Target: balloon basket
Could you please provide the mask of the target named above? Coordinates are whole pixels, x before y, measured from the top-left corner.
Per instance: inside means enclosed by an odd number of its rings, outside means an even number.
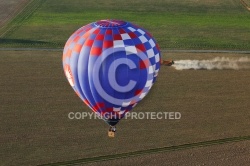
[[[108,131],[108,135],[110,138],[114,138],[115,136],[115,132],[111,131]]]
[[[109,130],[108,131],[108,135],[110,138],[114,138],[115,137],[116,127],[114,126],[110,126]]]

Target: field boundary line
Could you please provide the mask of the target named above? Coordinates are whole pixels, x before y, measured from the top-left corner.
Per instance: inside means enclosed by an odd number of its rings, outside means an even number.
[[[162,49],[161,52],[177,53],[230,53],[245,54],[250,54],[250,51],[233,50],[172,50]]]
[[[245,8],[249,11],[250,11],[250,7],[248,5],[244,0],[240,0],[240,1]]]
[[[161,52],[176,53],[228,53],[245,54],[250,54],[250,51],[233,50],[173,50],[161,49]],[[0,51],[63,51],[63,49],[61,48],[0,48]]]
[[[238,142],[243,141],[250,140],[250,136],[242,136],[240,137],[236,137],[220,139],[208,141],[193,143],[180,145],[174,146],[157,148],[144,150],[130,152],[117,154],[103,156],[99,156],[87,158],[80,159],[68,161],[52,163],[45,164],[39,165],[42,166],[65,166],[91,163],[117,159],[139,156],[149,154],[161,153],[165,152],[169,152],[173,151],[189,149],[194,148],[205,147],[214,145],[218,145],[227,143]]]

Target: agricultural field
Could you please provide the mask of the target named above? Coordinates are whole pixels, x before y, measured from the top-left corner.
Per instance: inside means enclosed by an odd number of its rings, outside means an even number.
[[[250,151],[249,147],[250,141],[245,141],[245,142],[225,144],[223,145],[217,145],[201,148],[192,149],[188,149],[180,151],[174,151],[170,153],[160,153],[141,156],[126,158],[122,159],[105,161],[101,162],[103,166],[118,165],[144,165],[148,166],[155,165],[161,165],[161,164],[173,166],[180,165],[248,165],[250,161],[249,155]],[[89,166],[94,166],[100,164],[100,163],[91,163],[85,165]]]
[[[38,164],[109,155],[163,147],[175,146],[225,138],[249,136],[250,117],[249,112],[250,88],[248,84],[250,80],[249,70],[190,70],[178,71],[170,67],[162,66],[157,82],[150,93],[133,111],[157,111],[180,112],[183,117],[179,120],[146,120],[124,119],[118,125],[117,138],[111,139],[107,137],[107,125],[100,119],[92,120],[88,119],[72,120],[68,118],[69,112],[90,112],[89,108],[81,102],[72,90],[64,76],[61,64],[61,51],[0,51],[1,79],[1,139],[4,143],[1,148],[1,159],[2,165],[34,165]],[[185,58],[198,59],[208,59],[219,56],[226,56],[233,57],[242,55],[233,54],[183,53],[169,53],[162,56],[166,57],[170,56],[176,60]],[[218,143],[223,144],[223,140]]]
[[[108,0],[103,2],[92,0],[85,1],[77,0],[71,1],[63,0],[58,3],[58,0],[35,0],[29,4],[23,12],[19,15],[7,26],[0,31],[1,38],[0,47],[41,47],[62,48],[68,38],[75,30],[84,25],[94,21],[106,18],[121,19],[130,21],[139,25],[150,31],[155,37],[162,48],[169,49],[217,49],[240,50],[250,50],[249,38],[250,34],[249,11],[245,9],[239,0],[235,0],[203,1],[191,0],[179,2],[171,0],[159,1],[149,1],[141,0],[135,1],[131,0],[123,1],[116,1]]]
[[[165,119],[123,119],[117,126],[116,138],[112,139],[107,137],[108,124],[99,119],[68,119],[69,112],[91,112],[72,90],[64,75],[62,67],[62,50],[65,42],[74,31],[83,25],[101,19],[108,18],[123,19],[138,24],[151,32],[161,47],[163,59],[184,60],[205,60],[217,57],[236,58],[242,57],[250,59],[250,18],[249,11],[243,6],[239,0],[212,0],[208,2],[200,0],[190,0],[178,2],[173,0],[158,1],[148,0],[106,1],[88,0],[84,1],[78,0],[71,1],[63,0],[40,0],[26,1],[22,0],[24,9],[15,17],[6,22],[0,30],[0,114],[0,165],[6,166],[13,165],[40,165],[53,163],[57,165],[159,165],[163,163],[170,165],[247,165],[249,161],[250,133],[249,127],[250,85],[250,69],[234,70],[177,70],[173,67],[162,66],[156,82],[149,94],[134,108],[134,112],[156,112],[160,111],[181,113],[181,119],[177,120]]]

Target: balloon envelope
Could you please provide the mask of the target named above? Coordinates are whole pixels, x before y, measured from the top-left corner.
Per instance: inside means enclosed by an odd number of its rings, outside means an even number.
[[[94,112],[100,116],[109,124],[113,126],[140,101],[147,95],[156,79],[160,66],[160,52],[157,43],[149,33],[143,29],[131,23],[119,20],[101,20],[82,27],[72,34],[66,43],[63,53],[63,66],[64,72],[70,84],[76,93],[86,105],[88,105]]]

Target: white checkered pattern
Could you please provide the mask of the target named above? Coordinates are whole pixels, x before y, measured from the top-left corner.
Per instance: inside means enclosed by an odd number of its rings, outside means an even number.
[[[122,103],[122,107],[126,107],[130,105],[131,101],[129,102],[124,102]]]
[[[136,30],[143,35],[146,33],[142,30],[140,29]]]
[[[139,36],[139,40],[140,39],[142,43],[144,43],[148,42],[147,38],[146,37],[142,35],[143,36]]]
[[[123,40],[130,39],[131,39],[129,35],[125,33],[123,34],[121,34],[121,36]]]
[[[135,54],[137,54],[137,50],[135,46],[125,46],[126,55]]]
[[[113,111],[117,112],[120,111],[121,111],[121,107],[115,108],[117,107],[113,107]]]
[[[114,43],[114,48],[125,47],[123,40],[115,40]]]
[[[137,30],[131,27],[128,27],[128,28],[131,32],[135,32]]]

